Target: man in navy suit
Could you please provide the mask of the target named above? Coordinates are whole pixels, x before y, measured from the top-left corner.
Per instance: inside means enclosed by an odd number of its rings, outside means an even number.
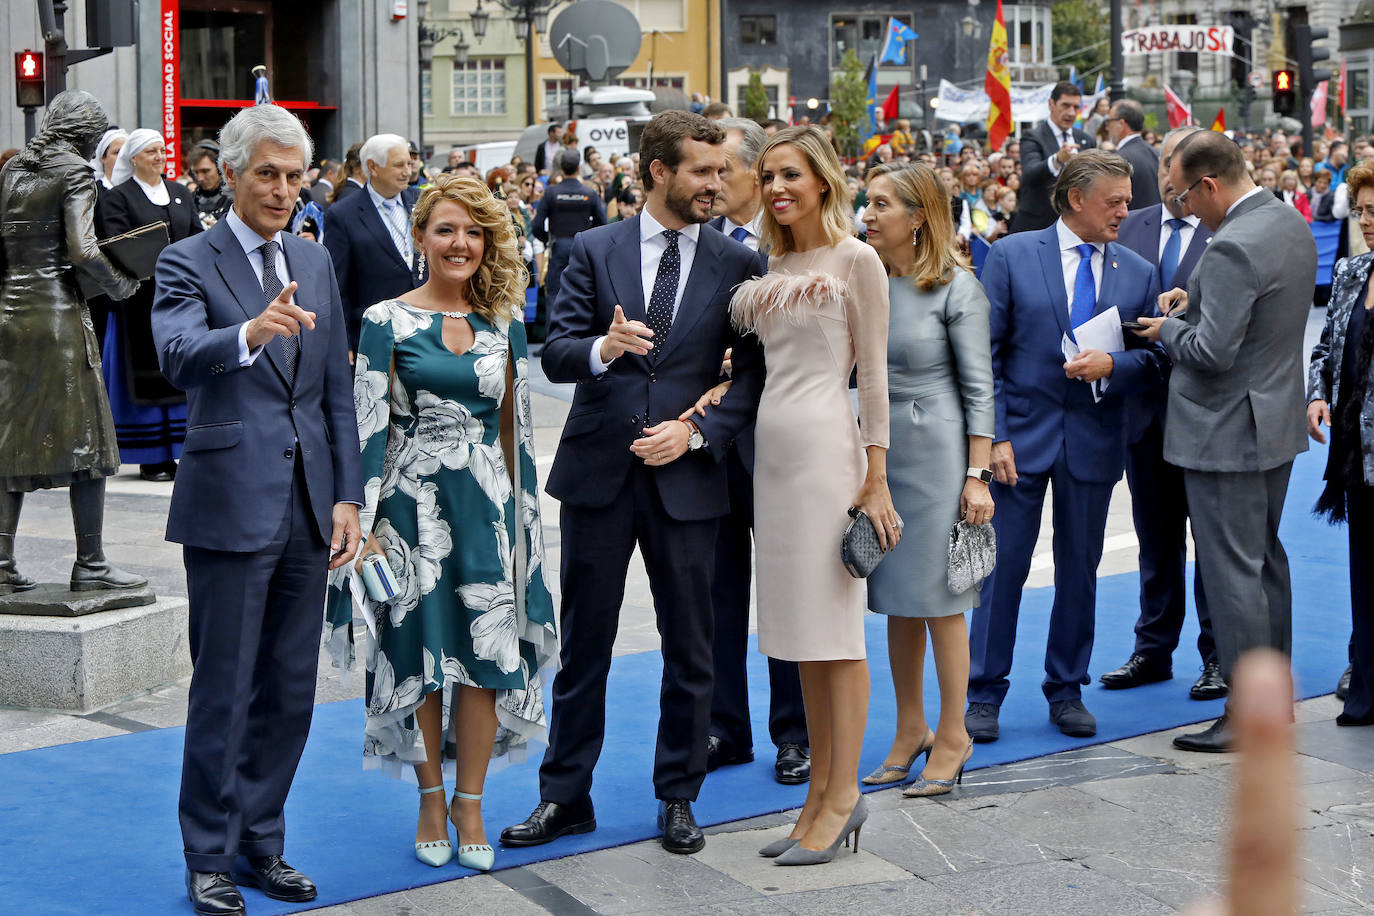
[[[312,717],[326,571],[346,563],[358,545],[362,481],[343,313],[329,258],[318,246],[284,232],[311,156],[311,142],[297,118],[276,105],[260,105],[237,113],[220,132],[221,166],[236,199],[232,210],[210,230],[167,247],[157,265],[152,327],[162,372],[187,395],[189,412],[184,450],[168,516],[167,539],[184,545],[193,674],[189,695],[179,813],[186,859],[188,894],[197,913],[215,916],[244,913],[237,882],[261,888],[276,900],[314,900],[314,884],[283,861],[284,807]],[[249,867],[233,875],[241,855]]]
[[[550,744],[540,771],[540,803],[525,821],[502,831],[502,844],[525,847],[596,828],[590,790],[604,735],[606,688],[628,563],[638,544],[654,596],[664,664],[653,780],[665,850],[696,853],[705,842],[690,810],[706,773],[712,690],[712,583],[718,522],[730,509],[725,457],[739,432],[752,423],[762,388],[761,352],[756,339],[735,334],[727,312],[734,286],[760,272],[758,254],[706,227],[725,163],[722,130],[698,114],[666,110],[646,125],[640,143],[640,177],[648,196],[640,216],[576,235],[560,294],[550,307],[550,333],[541,359],[549,380],[578,383],[546,489],[561,502],[561,668],[553,684]],[[733,348],[733,387],[702,417],[679,419],[718,380],[725,349]],[[643,704],[647,696],[618,697],[620,703]]]
[[[1014,233],[1042,229],[1055,223],[1056,215],[1051,199],[1055,183],[1063,168],[1079,151],[1094,148],[1094,139],[1073,125],[1080,112],[1082,90],[1071,82],[1063,81],[1053,87],[1049,104],[1049,118],[1023,134],[1021,145],[1021,188],[1018,195],[1018,206],[1009,226]]]
[[[363,312],[378,302],[401,296],[423,283],[424,268],[415,257],[409,217],[419,191],[409,187],[410,173],[409,141],[395,134],[379,134],[363,143],[359,156],[367,183],[363,193],[340,199],[325,212],[325,245],[332,260],[345,311],[349,353],[356,352]]]
[[[1050,720],[1070,737],[1091,737],[1097,722],[1081,702],[1081,685],[1086,684],[1094,632],[1096,579],[1111,492],[1123,469],[1126,455],[1126,396],[1160,379],[1163,351],[1127,334],[1120,351],[1084,350],[1066,364],[1061,341],[1092,316],[1114,306],[1124,321],[1153,313],[1159,286],[1152,267],[1115,240],[1130,199],[1130,165],[1116,154],[1093,150],[1072,156],[1059,174],[1052,201],[1061,218],[1045,230],[1008,236],[992,246],[981,276],[989,300],[996,424],[992,458],[998,562],[972,615],[968,731],[976,741],[997,740],[999,710],[1008,688],[1020,601],[1039,530],[1047,484],[1053,483],[1053,544],[1055,588],[1042,688],[1050,707]]]
[[[1186,526],[1188,513],[1181,469],[1163,460],[1165,410],[1168,394],[1166,377],[1163,385],[1142,391],[1128,407],[1128,448],[1126,474],[1132,497],[1133,519],[1139,545],[1140,607],[1134,652],[1121,667],[1100,676],[1106,689],[1125,689],[1172,678],[1172,654],[1178,644],[1186,609]],[[1156,178],[1163,204],[1133,211],[1120,228],[1118,241],[1155,266],[1162,290],[1185,287],[1211,236],[1197,217],[1172,200],[1177,194],[1168,180],[1169,155],[1184,137],[1201,129],[1196,126],[1175,128],[1164,137]],[[1203,665],[1202,673],[1190,689],[1192,699],[1205,700],[1226,696],[1227,687],[1221,673],[1201,578],[1195,571],[1194,592],[1200,627],[1197,644]]]

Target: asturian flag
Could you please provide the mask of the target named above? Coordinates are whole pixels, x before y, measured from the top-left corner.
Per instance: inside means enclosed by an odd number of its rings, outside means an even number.
[[[919,35],[907,25],[890,16],[886,36],[880,58],[881,63],[905,66],[907,62],[906,57],[906,42],[918,39]]]
[[[1170,129],[1192,123],[1192,114],[1190,106],[1186,105],[1178,95],[1165,84],[1164,89],[1166,108]]]
[[[1008,49],[1008,40],[1001,0],[998,0],[996,16],[992,31],[984,90],[990,101],[987,126],[990,150],[999,150],[1013,129],[1012,110],[1010,94],[1010,73],[1007,65]]]

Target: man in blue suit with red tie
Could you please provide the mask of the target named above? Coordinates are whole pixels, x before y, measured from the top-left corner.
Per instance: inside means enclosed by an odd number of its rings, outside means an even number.
[[[1061,341],[1099,312],[1116,306],[1123,321],[1154,313],[1159,286],[1152,266],[1114,241],[1130,200],[1130,165],[1114,153],[1083,151],[1066,163],[1054,187],[1053,203],[1061,218],[1046,229],[1009,236],[993,245],[981,276],[989,299],[996,423],[992,460],[998,564],[984,586],[971,625],[971,664],[966,725],[972,739],[985,742],[998,739],[998,712],[1008,689],[1020,600],[1037,539],[1047,485],[1053,483],[1053,543],[1055,586],[1042,688],[1050,707],[1050,720],[1070,737],[1090,737],[1096,733],[1096,721],[1081,702],[1081,685],[1086,684],[1094,634],[1096,570],[1101,557],[1110,494],[1126,463],[1126,396],[1160,379],[1163,351],[1125,334],[1121,350],[1085,349],[1066,363]]]
[[[1149,388],[1135,396],[1128,412],[1128,450],[1126,474],[1132,497],[1133,519],[1139,545],[1140,607],[1134,651],[1123,665],[1099,678],[1106,689],[1126,689],[1172,678],[1172,659],[1186,614],[1186,545],[1188,512],[1182,470],[1163,459],[1165,411],[1168,396],[1167,375],[1162,386]],[[1191,126],[1171,130],[1163,140],[1156,178],[1163,203],[1133,211],[1120,228],[1119,242],[1157,267],[1161,290],[1184,289],[1212,234],[1196,217],[1172,199],[1179,193],[1168,182],[1169,157],[1180,141],[1202,128]],[[1190,688],[1190,697],[1199,700],[1216,699],[1227,695],[1227,685],[1222,677],[1201,577],[1194,575],[1194,592],[1200,628],[1197,644],[1203,671]]]

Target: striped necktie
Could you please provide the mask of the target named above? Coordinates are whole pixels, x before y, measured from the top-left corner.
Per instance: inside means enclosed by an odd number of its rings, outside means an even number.
[[[278,244],[275,240],[262,244],[258,249],[262,257],[262,285],[265,298],[264,308],[278,297],[284,288],[276,268]],[[300,351],[300,341],[297,335],[286,337],[278,335],[273,337],[268,345],[275,348],[282,362],[288,384],[293,384]]]
[[[409,267],[412,263],[412,253],[411,242],[407,227],[408,220],[403,205],[397,197],[383,202],[383,208],[386,218],[385,222],[398,252]]]

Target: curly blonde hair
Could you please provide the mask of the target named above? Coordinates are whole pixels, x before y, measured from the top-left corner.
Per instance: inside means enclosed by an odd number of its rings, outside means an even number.
[[[523,312],[528,277],[511,217],[505,202],[494,197],[483,181],[468,175],[441,174],[423,189],[412,211],[413,234],[418,242],[436,206],[444,199],[463,205],[475,223],[483,229],[484,246],[481,263],[469,281],[469,299],[474,312],[493,324],[508,321]]]

